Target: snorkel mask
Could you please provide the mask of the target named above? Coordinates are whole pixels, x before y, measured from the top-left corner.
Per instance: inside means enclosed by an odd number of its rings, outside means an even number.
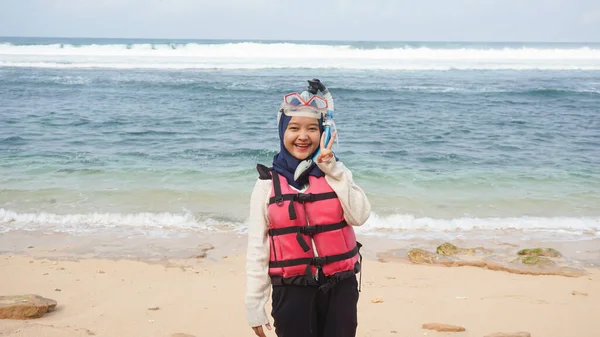
[[[333,111],[328,109],[330,105],[327,99],[317,95],[312,95],[305,91],[300,94],[296,92],[285,95],[280,111],[279,119],[282,113],[289,117],[297,116],[314,118],[323,121],[323,131],[325,135],[325,144],[328,144],[332,133],[331,126],[336,130],[333,120]],[[294,180],[298,180],[308,173],[315,163],[315,161],[320,152],[320,147],[313,157],[302,161],[297,167],[294,176]]]
[[[301,94],[296,92],[285,95],[280,111],[286,115],[291,117],[295,116],[315,118],[316,119],[320,119],[327,114],[328,108],[328,104],[327,100],[317,95],[310,97],[308,93],[304,92]]]

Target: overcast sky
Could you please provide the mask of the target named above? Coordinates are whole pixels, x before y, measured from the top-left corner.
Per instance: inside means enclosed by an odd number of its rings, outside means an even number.
[[[458,41],[600,41],[600,0],[336,0],[306,1],[272,0],[0,0],[0,36],[105,37],[144,38],[250,39],[321,40]]]

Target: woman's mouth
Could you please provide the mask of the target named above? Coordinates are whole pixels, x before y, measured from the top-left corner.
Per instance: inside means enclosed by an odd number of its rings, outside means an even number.
[[[294,144],[295,147],[300,151],[307,151],[309,149],[310,145],[308,144]]]

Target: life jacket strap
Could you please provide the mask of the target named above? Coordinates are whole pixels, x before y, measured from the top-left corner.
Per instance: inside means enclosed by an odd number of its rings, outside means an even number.
[[[331,224],[321,225],[299,226],[293,226],[281,228],[270,229],[268,232],[269,235],[273,236],[289,234],[295,233],[299,233],[307,235],[313,235],[331,231],[341,229],[349,225],[347,223],[344,219],[343,221],[337,223]]]
[[[303,234],[312,236],[320,233],[332,231],[341,229],[349,225],[347,223],[344,219],[343,221],[333,224],[322,225],[302,226],[293,226],[282,228],[270,229],[267,233],[271,236],[290,234],[297,233],[296,238],[299,244],[305,252],[309,251],[311,247],[307,243],[304,239],[302,235]]]
[[[276,203],[279,207],[283,205],[284,200],[288,200],[293,201],[289,203],[288,210],[290,220],[295,220],[297,216],[295,211],[294,202],[298,202],[303,204],[307,202],[311,202],[324,200],[337,198],[337,194],[334,192],[330,192],[315,194],[310,193],[306,194],[302,193],[294,194],[278,194],[278,192],[281,193],[280,188],[279,181],[279,177],[273,179],[275,195],[269,199],[269,205]]]
[[[306,194],[302,193],[294,194],[289,194],[277,195],[277,193],[269,199],[269,205],[274,203],[279,205],[285,200],[295,201],[302,203],[318,201],[337,198],[337,194],[334,192],[328,192],[324,193],[315,194],[311,193]]]
[[[307,276],[311,274],[310,270],[310,266],[314,266],[321,267],[328,264],[348,259],[353,257],[359,253],[360,248],[362,246],[358,241],[355,248],[345,253],[335,255],[315,257],[311,258],[301,258],[284,260],[276,261],[269,261],[269,267],[274,268],[289,267],[299,265],[307,265]]]

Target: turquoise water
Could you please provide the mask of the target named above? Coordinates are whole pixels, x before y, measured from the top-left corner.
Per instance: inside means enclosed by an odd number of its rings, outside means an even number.
[[[269,164],[278,147],[275,115],[284,93],[303,90],[307,78],[320,77],[334,95],[340,140],[335,152],[353,172],[355,180],[368,194],[374,207],[364,233],[394,230],[461,230],[514,228],[524,230],[577,233],[600,232],[600,44],[300,42],[0,38],[0,232],[18,229],[42,229],[54,231],[93,231],[108,227],[185,229],[204,228],[243,230],[249,196],[257,175],[254,168],[257,163]]]

